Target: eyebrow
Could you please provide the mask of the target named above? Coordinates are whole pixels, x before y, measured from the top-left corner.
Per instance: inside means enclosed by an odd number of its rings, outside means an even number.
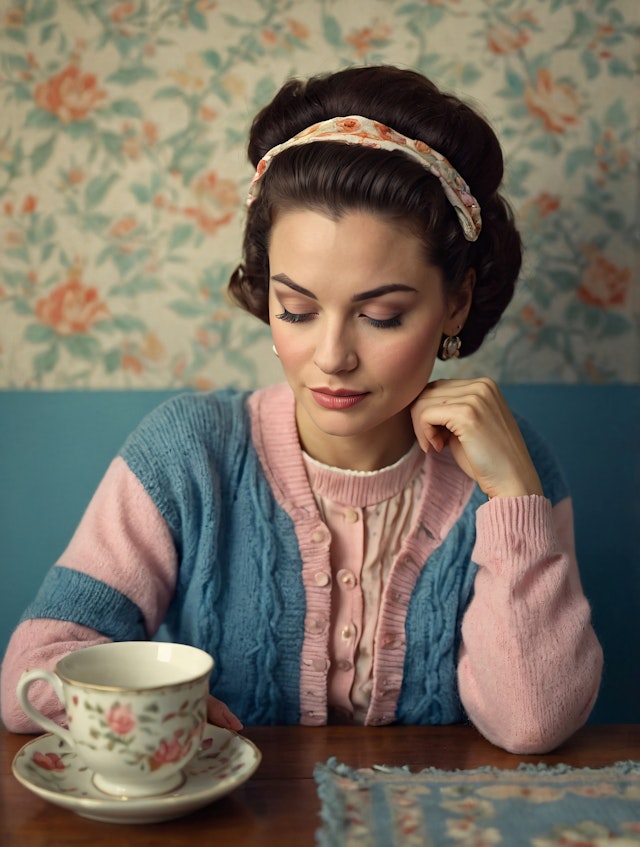
[[[380,286],[374,289],[357,294],[352,299],[353,302],[358,302],[368,300],[398,291],[417,292],[415,288],[407,285],[406,284],[388,284]],[[299,293],[314,300],[318,299],[312,292],[299,285],[289,278],[285,273],[273,275],[272,280],[285,284],[286,286]]]

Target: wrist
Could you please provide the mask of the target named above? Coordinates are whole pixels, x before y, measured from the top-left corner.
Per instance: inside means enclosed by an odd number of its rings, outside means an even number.
[[[536,495],[541,496],[545,496],[539,479],[536,474],[535,478],[526,479],[513,479],[496,486],[491,492],[486,492],[489,498],[500,497],[520,497]]]

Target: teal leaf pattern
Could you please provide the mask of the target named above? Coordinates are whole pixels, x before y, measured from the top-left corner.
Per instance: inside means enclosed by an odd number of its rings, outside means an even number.
[[[252,175],[245,152],[250,119],[286,79],[363,63],[392,63],[415,68],[477,104],[498,130],[505,153],[507,190],[526,244],[525,263],[516,296],[497,328],[474,357],[437,365],[436,376],[489,375],[504,382],[635,383],[640,379],[638,276],[637,48],[638,6],[635,0],[375,0],[362,5],[328,0],[158,0],[3,0],[0,11],[0,388],[68,389],[253,387],[282,378],[266,327],[230,304],[224,289],[239,256],[246,194]]]

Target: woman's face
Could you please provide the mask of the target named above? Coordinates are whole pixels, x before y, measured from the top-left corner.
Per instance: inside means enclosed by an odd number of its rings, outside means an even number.
[[[272,335],[286,377],[295,395],[297,423],[302,446],[316,459],[335,466],[369,470],[388,465],[404,455],[414,441],[409,408],[429,380],[443,332],[454,335],[466,315],[466,309],[449,305],[444,298],[441,271],[425,261],[423,244],[403,226],[366,212],[353,211],[336,220],[312,210],[293,210],[278,214],[272,229],[269,253],[270,271],[269,312]]]

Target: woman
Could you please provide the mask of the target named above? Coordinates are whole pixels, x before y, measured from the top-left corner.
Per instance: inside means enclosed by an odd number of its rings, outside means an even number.
[[[509,303],[520,267],[522,246],[508,207],[498,192],[504,168],[499,143],[485,120],[416,72],[373,66],[287,83],[252,123],[248,154],[256,170],[250,193],[242,263],[231,277],[230,293],[241,306],[269,324],[287,382],[251,393],[224,391],[172,399],[142,422],[110,466],[74,536],[12,636],[3,667],[2,715],[9,730],[34,731],[14,700],[16,681],[25,667],[51,667],[65,652],[100,641],[150,638],[164,623],[163,637],[202,646],[216,658],[209,719],[234,729],[244,723],[449,723],[469,718],[490,741],[516,753],[543,752],[556,746],[586,721],[597,695],[603,660],[575,562],[570,498],[561,474],[541,440],[512,413],[490,379],[429,381],[435,359],[469,355],[477,349]],[[62,720],[58,701],[44,688],[33,693],[35,705]]]

